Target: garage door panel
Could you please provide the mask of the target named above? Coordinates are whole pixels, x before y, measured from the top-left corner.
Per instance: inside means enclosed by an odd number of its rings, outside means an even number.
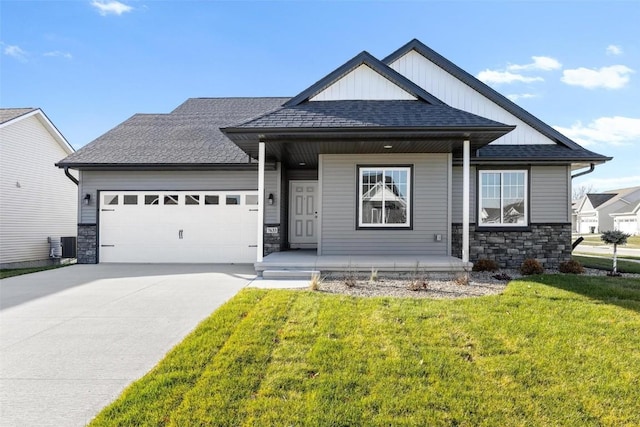
[[[257,198],[256,191],[232,192],[172,191],[163,192],[103,192],[101,202],[110,201],[100,211],[100,262],[215,263],[250,263],[255,261],[257,246],[257,207],[253,203]],[[226,205],[228,201],[241,204]],[[252,205],[245,204],[248,199]],[[126,199],[130,204],[123,204]],[[154,202],[158,204],[144,204]]]

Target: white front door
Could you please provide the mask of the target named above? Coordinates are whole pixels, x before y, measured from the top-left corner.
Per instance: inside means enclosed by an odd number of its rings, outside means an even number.
[[[289,194],[289,243],[292,248],[316,248],[318,239],[317,235],[318,201],[318,181],[290,181]]]

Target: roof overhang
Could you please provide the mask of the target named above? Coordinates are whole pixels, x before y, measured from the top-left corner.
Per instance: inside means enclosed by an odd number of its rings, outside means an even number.
[[[318,154],[378,154],[401,153],[454,153],[462,150],[463,141],[470,140],[472,150],[479,149],[516,128],[505,125],[492,127],[429,127],[425,128],[389,127],[324,128],[227,128],[221,129],[232,141],[253,158],[257,158],[259,142],[265,142],[267,159],[283,162],[290,167],[304,166],[308,168],[317,166]]]
[[[77,170],[86,170],[105,171],[109,170],[118,171],[151,171],[155,170],[186,171],[227,171],[250,170],[257,170],[258,166],[257,162],[245,163],[220,163],[216,164],[206,163],[191,163],[187,164],[183,163],[159,163],[155,164],[147,163],[133,163],[129,164],[115,163],[84,163],[60,162],[55,165],[60,168],[67,168]],[[277,168],[274,162],[267,162],[265,166],[268,170]]]

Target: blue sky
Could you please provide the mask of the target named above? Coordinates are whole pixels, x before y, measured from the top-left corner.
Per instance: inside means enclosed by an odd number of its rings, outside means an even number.
[[[0,1],[0,106],[5,107],[40,107],[76,149],[84,145],[136,113],[167,113],[190,97],[247,96],[294,96],[364,49],[380,59],[415,37],[587,148],[616,158],[585,177],[574,180],[574,185],[588,185],[599,191],[640,185],[640,1],[510,1],[314,2],[184,1],[104,0],[42,1]]]

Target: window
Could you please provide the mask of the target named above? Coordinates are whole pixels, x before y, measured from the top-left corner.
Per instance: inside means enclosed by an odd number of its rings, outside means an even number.
[[[411,167],[358,167],[358,227],[393,227],[406,228],[410,227],[411,189]]]
[[[240,203],[240,196],[238,195],[227,195],[226,198],[226,205],[239,205]]]
[[[258,203],[258,195],[246,195],[245,198],[245,204],[248,205],[257,205]]]
[[[199,205],[200,201],[200,196],[198,195],[185,195],[185,204],[188,205]]]
[[[524,226],[528,225],[527,214],[527,171],[518,170],[508,171],[480,171],[479,226]]]
[[[104,198],[104,204],[107,205],[118,205],[118,195],[105,195]]]
[[[136,195],[124,195],[123,198],[123,204],[126,205],[137,205],[138,201],[138,196]]]
[[[177,205],[179,204],[178,199],[178,195],[165,195],[164,198],[164,205]]]
[[[145,205],[158,205],[159,203],[159,196],[157,195],[145,195]]]
[[[204,198],[204,204],[207,205],[218,205],[219,203],[219,196],[217,195],[205,195]]]

